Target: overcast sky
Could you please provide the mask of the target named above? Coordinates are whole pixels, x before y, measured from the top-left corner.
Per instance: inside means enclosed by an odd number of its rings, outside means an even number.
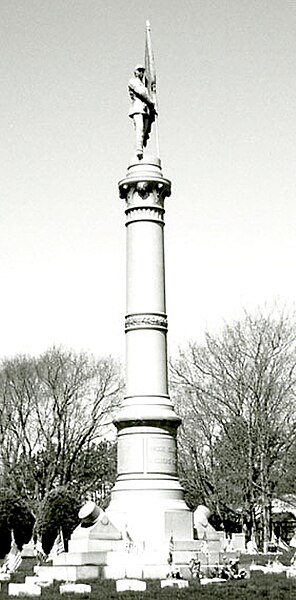
[[[290,0],[0,0],[0,58],[1,72],[0,149],[1,153],[0,204],[0,357],[22,353],[38,354],[54,344],[95,353],[124,354],[125,277],[125,248],[124,205],[118,196],[117,183],[125,175],[134,144],[126,87],[136,62],[143,62],[145,21],[150,19],[158,80],[160,146],[164,175],[172,180],[173,194],[166,202],[165,238],[169,347],[172,351],[190,338],[201,340],[205,329],[214,330],[240,316],[243,310],[277,301],[291,308],[295,291],[296,155],[296,1]]]

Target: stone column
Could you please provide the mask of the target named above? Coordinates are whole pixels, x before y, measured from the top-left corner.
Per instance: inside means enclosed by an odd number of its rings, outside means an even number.
[[[176,433],[180,420],[174,411],[168,392],[167,359],[167,322],[165,294],[164,237],[164,201],[170,194],[171,182],[163,177],[159,159],[146,159],[130,165],[126,178],[119,182],[120,197],[125,201],[127,240],[126,318],[125,322],[126,344],[126,395],[115,421],[118,432],[118,475],[112,494],[108,513],[113,523],[122,530],[126,527],[133,540],[144,542],[147,547],[153,547],[174,535],[174,539],[192,539],[192,516],[184,501],[183,492],[177,477]]]

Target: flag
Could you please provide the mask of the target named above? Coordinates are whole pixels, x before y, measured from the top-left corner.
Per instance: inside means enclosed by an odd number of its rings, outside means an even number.
[[[2,566],[2,571],[8,573],[14,573],[20,565],[22,562],[21,552],[17,547],[14,537],[14,534],[12,530],[12,536],[11,547],[9,553],[8,553],[5,561]]]
[[[169,541],[169,547],[168,560],[168,564],[171,565],[172,565],[173,561],[174,542],[173,538],[173,534],[172,534]]]
[[[149,113],[149,120],[147,120],[146,125],[143,142],[143,146],[146,147],[151,131],[152,125],[155,121],[155,136],[156,154],[159,158],[159,145],[157,121],[156,117],[158,114],[158,110],[156,92],[156,72],[151,40],[151,30],[149,20],[146,23],[145,50],[145,84],[149,95],[154,104],[154,110],[150,106]]]
[[[37,540],[35,545],[34,548],[34,553],[40,563],[46,559],[46,555],[43,549],[41,540],[40,536],[37,536]]]
[[[126,527],[125,530],[124,538],[125,540],[125,548],[127,552],[130,552],[133,548],[133,541]]]
[[[55,541],[56,554],[58,555],[66,551],[65,550],[63,535],[62,530],[61,528],[60,530],[57,537]]]
[[[146,28],[145,51],[145,74],[146,78],[147,88],[153,99],[156,105],[156,74],[154,58],[152,47],[151,38],[151,30],[149,20],[146,23]]]
[[[276,546],[277,544],[277,540],[278,542],[276,535],[275,537],[275,533],[273,529],[272,531],[271,538],[270,542]]]
[[[204,539],[201,549],[201,552],[205,554],[205,556],[208,556],[209,552],[208,543],[206,539]]]
[[[61,528],[55,540],[47,560],[52,560],[53,558],[54,557],[59,555],[65,552],[64,542],[62,530]]]
[[[12,554],[9,556],[8,554],[7,571],[7,572],[12,573],[14,573],[18,568],[22,562],[21,552],[18,550],[16,554]]]
[[[289,548],[288,544],[286,544],[279,536],[278,543],[278,548],[287,552],[291,548]]]

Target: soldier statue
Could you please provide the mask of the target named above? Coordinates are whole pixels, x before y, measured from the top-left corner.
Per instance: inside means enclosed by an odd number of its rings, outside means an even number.
[[[139,63],[134,70],[134,77],[131,78],[128,84],[128,90],[131,103],[129,115],[133,120],[135,129],[136,139],[136,155],[140,161],[143,157],[143,148],[145,148],[151,131],[151,126],[155,119],[156,113],[155,103],[151,97],[147,88],[145,78],[145,67]]]

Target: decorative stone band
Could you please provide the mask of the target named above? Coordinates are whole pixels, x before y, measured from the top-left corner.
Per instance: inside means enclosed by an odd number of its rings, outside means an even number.
[[[141,207],[135,206],[131,206],[126,209],[126,225],[133,222],[138,221],[152,221],[162,225],[164,225],[164,209],[160,207],[150,206]]]
[[[137,329],[154,329],[161,330],[166,332],[168,327],[167,320],[167,316],[163,313],[135,313],[126,315],[125,320],[125,332]]]

